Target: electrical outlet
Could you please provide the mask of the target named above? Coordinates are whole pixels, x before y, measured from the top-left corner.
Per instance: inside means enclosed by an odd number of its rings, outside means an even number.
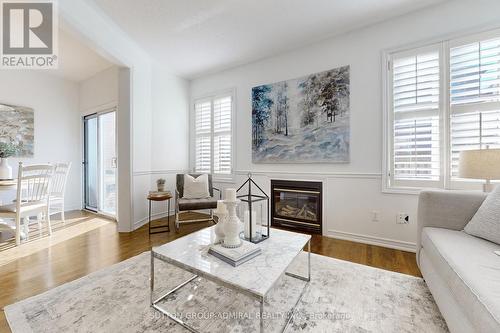
[[[398,216],[397,217],[396,222],[398,224],[409,224],[410,222],[410,218],[408,214],[404,213],[400,213],[396,215]]]
[[[372,213],[372,221],[375,222],[379,222],[379,215],[380,215],[379,211],[373,210]]]

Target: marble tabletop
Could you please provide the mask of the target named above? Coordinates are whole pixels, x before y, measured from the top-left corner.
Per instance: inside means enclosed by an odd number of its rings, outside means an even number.
[[[260,297],[264,297],[277,281],[311,238],[310,235],[275,229],[270,230],[270,238],[258,244],[262,251],[260,255],[237,267],[234,267],[207,253],[209,246],[215,239],[214,226],[190,234],[158,247],[153,247],[154,256],[172,264],[215,280],[219,280],[225,283],[244,290]]]

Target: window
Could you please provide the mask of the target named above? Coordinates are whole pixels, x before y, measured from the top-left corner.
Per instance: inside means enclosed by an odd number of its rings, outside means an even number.
[[[439,83],[440,71],[439,65],[440,57],[439,50],[423,50],[410,54],[396,55],[393,60],[392,80],[393,94],[392,104],[393,112],[393,151],[392,172],[394,181],[412,181],[427,180],[438,181],[440,177],[440,149],[439,129],[440,103]]]
[[[500,98],[500,38],[476,41],[472,43],[459,43],[455,46],[450,48],[450,74],[451,146],[451,177],[456,180],[458,173],[458,160],[460,151],[468,149],[484,149],[487,145],[491,148],[500,148],[500,108],[499,104]]]
[[[432,187],[450,188],[453,181],[463,181],[458,178],[458,160],[460,151],[468,149],[490,148],[500,148],[500,30],[459,40],[449,40],[420,48],[387,54],[386,81],[387,86],[386,107],[387,122],[386,159],[387,166],[384,182],[386,188],[409,188]]]
[[[211,173],[216,177],[223,178],[232,176],[232,143],[233,111],[234,99],[232,93],[228,93],[195,100],[194,105],[194,146],[193,144],[194,160],[193,167],[195,172],[204,173]]]

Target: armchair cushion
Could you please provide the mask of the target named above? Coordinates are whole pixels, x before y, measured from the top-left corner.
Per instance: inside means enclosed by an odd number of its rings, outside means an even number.
[[[210,197],[208,186],[208,174],[203,174],[197,177],[196,178],[188,174],[184,174],[184,189],[183,198],[192,199],[206,198]]]
[[[217,208],[217,199],[213,197],[209,197],[211,198],[193,199],[179,198],[178,201],[178,206],[180,211],[192,210],[213,209]]]
[[[176,177],[176,187],[178,194],[179,198],[182,198],[184,195],[184,174],[177,174]],[[212,197],[214,196],[213,191],[213,186],[212,175],[208,173],[208,188],[210,196]],[[189,175],[195,178],[199,177],[201,174],[194,173],[190,173]]]

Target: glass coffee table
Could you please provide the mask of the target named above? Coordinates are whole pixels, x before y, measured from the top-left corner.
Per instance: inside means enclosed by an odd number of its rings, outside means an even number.
[[[261,248],[261,254],[238,267],[234,267],[207,253],[208,247],[214,239],[214,227],[208,227],[158,247],[151,248],[151,278],[150,287],[152,307],[192,332],[198,332],[196,329],[158,304],[168,296],[177,291],[197,278],[201,277],[257,300],[260,304],[259,314],[260,322],[260,331],[264,332],[264,306],[267,294],[274,288],[278,281],[284,274],[306,282],[300,295],[289,314],[282,329],[283,332],[288,325],[296,307],[311,278],[310,244],[311,236],[272,228],[269,239],[258,244]],[[159,297],[154,297],[155,260],[160,260],[194,274],[193,276]],[[303,276],[286,271],[293,261],[303,250],[306,245],[308,253],[307,264],[307,276]]]

